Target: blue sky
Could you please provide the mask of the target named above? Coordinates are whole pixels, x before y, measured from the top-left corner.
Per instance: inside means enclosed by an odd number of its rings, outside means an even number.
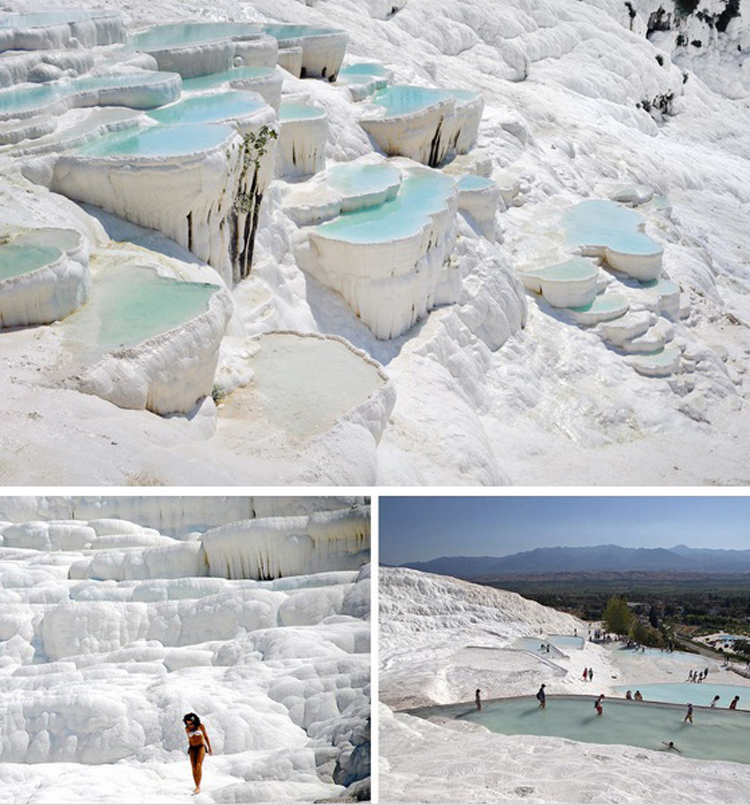
[[[380,562],[393,565],[445,556],[503,556],[539,547],[599,545],[612,543],[626,547],[672,547],[681,543],[693,548],[750,549],[750,497],[703,496],[683,497],[609,497],[534,496],[530,497],[380,497]]]

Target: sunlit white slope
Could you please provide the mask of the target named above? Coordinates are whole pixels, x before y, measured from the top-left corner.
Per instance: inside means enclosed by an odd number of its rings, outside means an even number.
[[[151,579],[80,578],[74,567],[106,557],[135,560],[173,547],[200,548],[199,541],[177,539],[121,519],[16,522],[0,524],[0,750],[1,801],[188,801],[192,786],[181,719],[184,712],[197,711],[207,726],[215,754],[205,760],[202,802],[307,801],[353,793],[369,774],[369,567],[301,575],[266,582],[200,576],[178,562],[148,563]]]

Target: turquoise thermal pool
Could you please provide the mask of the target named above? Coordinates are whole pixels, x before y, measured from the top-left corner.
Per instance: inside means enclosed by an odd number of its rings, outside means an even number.
[[[383,165],[373,164],[371,165],[341,165],[330,168],[327,172],[326,180],[329,185],[347,198],[377,193],[386,192],[391,188],[397,189],[401,179],[401,173],[398,169]]]
[[[538,269],[532,269],[525,272],[530,275],[535,276],[552,281],[575,281],[591,279],[597,276],[598,272],[598,268],[589,260],[579,257],[575,257],[561,263]]]
[[[584,645],[584,638],[582,637],[570,635],[547,635],[547,641],[558,647],[562,647],[582,649]]]
[[[656,657],[690,663],[696,669],[706,667],[700,655],[683,651],[664,652],[657,648],[644,647],[644,649],[638,649],[621,647],[616,650],[616,655],[619,660],[624,657],[629,658]]]
[[[0,117],[9,117],[16,113],[21,113],[27,111],[42,111],[47,104],[64,96],[65,92],[58,86],[39,86],[29,88],[4,90],[0,92]]]
[[[740,709],[750,710],[750,686],[714,684],[710,682],[696,683],[660,683],[640,685],[618,686],[617,690],[624,694],[628,690],[635,691],[639,689],[645,700],[657,702],[667,702],[677,704],[684,704],[691,703],[696,706],[702,706],[709,707],[714,697],[719,694],[720,698],[716,708],[726,709],[735,696],[739,695],[740,699],[737,706]],[[705,667],[705,663],[701,664],[701,656],[692,655],[695,659],[693,664],[696,670]],[[747,761],[750,762],[750,751]],[[712,676],[709,672],[709,681]]]
[[[275,72],[275,68],[263,67],[242,66],[220,72],[182,80],[183,92],[192,92],[210,89],[219,86],[224,83],[243,80],[244,79],[255,79],[274,76]]]
[[[245,117],[259,111],[266,105],[263,99],[251,93],[239,91],[226,91],[228,92],[193,97],[184,99],[174,104],[162,108],[149,114],[151,118],[162,124],[182,124],[207,123]]]
[[[655,255],[661,253],[662,249],[658,244],[638,229],[644,222],[642,217],[632,210],[614,202],[599,200],[591,200],[582,202],[566,212],[562,218],[568,243],[573,246],[601,246],[620,253],[634,255]]]
[[[549,644],[549,651],[546,650],[549,643],[545,638],[539,637],[522,637],[514,641],[512,648],[522,649],[549,658],[557,658],[565,656],[560,650],[553,645]]]
[[[326,113],[322,108],[308,105],[302,103],[284,102],[280,104],[279,113],[279,118],[280,122],[320,118],[325,117]]]
[[[357,63],[341,68],[339,72],[339,80],[343,78],[359,78],[363,79],[378,78],[387,79],[389,72],[382,64],[376,63]]]
[[[30,244],[10,244],[0,246],[0,281],[19,276],[37,270],[58,260],[62,255],[61,249],[51,246],[41,246]]]
[[[340,32],[338,30],[330,28],[319,28],[302,25],[270,24],[262,27],[263,32],[281,41],[312,36],[326,35]]]
[[[628,303],[622,296],[612,293],[598,295],[592,302],[586,305],[569,308],[576,313],[588,313],[594,315],[600,315],[604,316],[617,314],[617,316],[624,314],[628,309]]]
[[[454,96],[450,91],[438,89],[413,86],[391,86],[377,92],[372,99],[372,103],[384,108],[385,112],[384,117],[393,117],[410,114],[446,101],[450,101]]]
[[[378,206],[346,213],[334,220],[316,227],[313,231],[323,236],[351,243],[376,243],[407,238],[416,234],[428,222],[431,215],[445,209],[447,200],[453,195],[455,185],[451,178],[435,172],[425,170],[412,173],[403,180],[396,197]]]
[[[131,266],[110,271],[96,277],[91,298],[83,308],[67,320],[69,337],[83,345],[84,351],[94,353],[95,357],[117,349],[136,345],[154,336],[168,331],[207,311],[210,299],[219,287],[205,283],[182,282],[174,279],[158,276],[154,271],[135,268]]]
[[[260,32],[259,26],[241,23],[193,23],[158,25],[130,36],[129,41],[136,49],[155,49],[204,44],[218,40],[257,36]]]
[[[460,719],[482,725],[490,731],[508,735],[553,736],[586,743],[603,744],[622,744],[654,750],[666,750],[664,744],[672,740],[684,757],[708,760],[720,760],[749,763],[748,738],[750,727],[750,713],[695,708],[694,724],[684,723],[686,706],[605,699],[603,716],[597,716],[594,707],[596,696],[548,696],[546,709],[541,709],[533,696],[486,701],[479,712],[469,703],[412,710],[410,714],[422,718],[439,717]]]
[[[492,179],[472,174],[468,174],[460,178],[457,184],[459,191],[477,191],[489,189],[495,187],[495,183]]]
[[[191,126],[175,126],[159,125],[144,129],[119,131],[109,134],[94,142],[76,149],[75,156],[96,158],[129,156],[156,157],[182,156],[210,149],[220,145],[236,132],[228,125],[199,123]]]

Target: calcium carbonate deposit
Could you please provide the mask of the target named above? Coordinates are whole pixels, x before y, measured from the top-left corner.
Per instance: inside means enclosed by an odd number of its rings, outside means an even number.
[[[206,728],[214,752],[203,762],[203,782],[196,803],[305,801],[361,795],[369,790],[370,742],[369,505],[359,498],[151,498],[3,498],[0,506],[0,802],[189,802],[193,786],[182,715],[197,712]]]
[[[619,644],[601,645],[588,641],[589,624],[508,592],[413,570],[381,568],[380,573],[380,763],[379,786],[381,802],[513,802],[554,803],[617,802],[744,803],[750,778],[747,755],[737,748],[747,739],[750,715],[725,709],[736,691],[748,707],[750,681],[701,656],[650,649],[643,653],[624,650]],[[684,684],[689,668],[710,668],[707,686]],[[646,701],[673,703],[665,705],[624,701],[625,692],[641,688]],[[684,725],[685,703],[695,703],[695,722]],[[543,712],[534,696],[544,683],[548,702]],[[599,720],[592,705],[601,693],[605,695],[603,716]],[[710,700],[716,692],[724,695],[722,710],[710,710]],[[482,713],[476,712],[475,689],[481,689]],[[494,715],[500,716],[503,729],[491,732]],[[585,681],[582,669],[593,668],[594,680]],[[670,739],[684,754],[664,750]]]
[[[0,482],[17,484],[628,485],[746,484],[750,426],[747,414],[750,299],[748,216],[750,205],[749,9],[738,0],[583,0],[255,0],[251,2],[60,0],[62,8],[40,12],[36,0],[7,0],[0,15],[0,404]]]

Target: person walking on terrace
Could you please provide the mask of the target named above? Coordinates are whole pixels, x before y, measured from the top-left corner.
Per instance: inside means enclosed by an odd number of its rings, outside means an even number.
[[[205,727],[195,713],[189,713],[184,716],[185,731],[188,737],[189,745],[188,751],[195,785],[194,794],[200,793],[200,787],[202,776],[202,766],[206,753],[212,754],[210,742]]]
[[[539,702],[539,706],[542,710],[546,708],[546,694],[545,689],[546,685],[542,684],[539,690],[536,695],[536,697]]]

